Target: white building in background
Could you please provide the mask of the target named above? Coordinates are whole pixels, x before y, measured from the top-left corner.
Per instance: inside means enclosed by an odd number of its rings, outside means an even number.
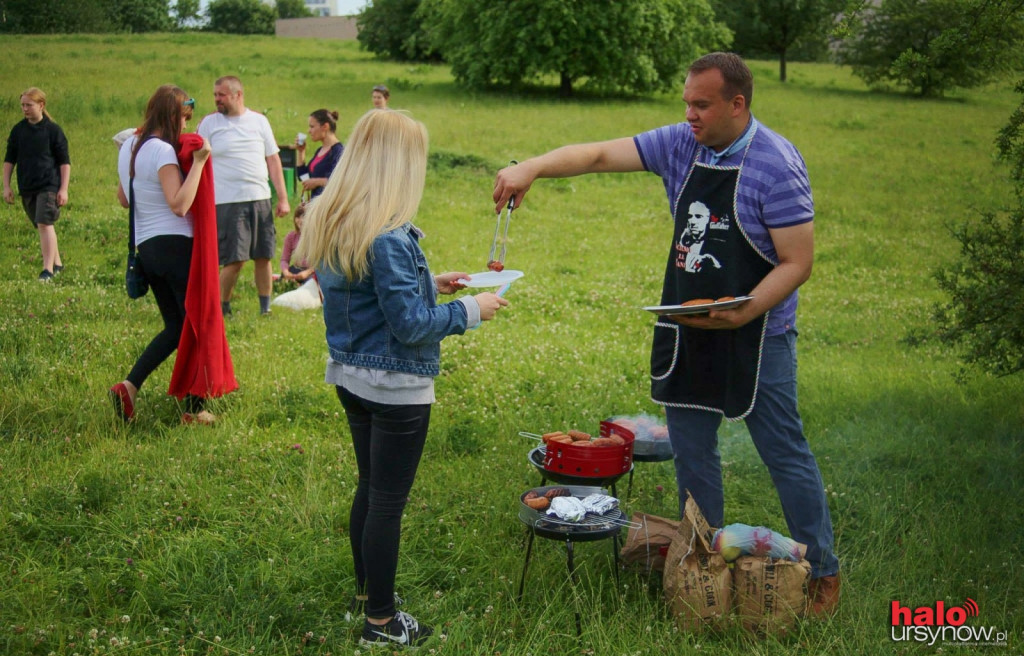
[[[337,4],[336,0],[305,0],[305,4],[307,9],[317,16],[328,16],[337,15]]]
[[[307,8],[316,16],[346,16],[358,14],[368,2],[368,0],[304,0]]]

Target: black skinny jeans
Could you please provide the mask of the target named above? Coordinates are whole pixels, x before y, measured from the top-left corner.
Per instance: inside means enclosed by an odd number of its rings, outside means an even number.
[[[153,338],[138,358],[126,378],[139,389],[151,373],[177,349],[185,319],[185,300],[192,253],[193,238],[177,235],[161,235],[149,239],[138,245],[138,252],[149,284],[164,323],[164,329]],[[197,412],[203,408],[203,399],[189,395],[185,400],[187,412]]]
[[[336,390],[345,411],[352,434],[359,475],[358,483],[350,514],[350,541],[353,555],[358,591],[367,591],[366,616],[375,619],[390,618],[395,615],[394,589],[398,558],[402,516],[415,476],[425,443],[432,405],[390,405],[376,403],[360,398],[337,385]]]

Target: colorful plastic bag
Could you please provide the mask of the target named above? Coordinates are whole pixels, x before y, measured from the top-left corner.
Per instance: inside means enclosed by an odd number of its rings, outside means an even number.
[[[807,547],[790,538],[765,527],[755,527],[743,524],[731,524],[716,531],[713,540],[713,550],[720,552],[727,562],[731,562],[743,555],[766,556],[798,562],[803,559]]]

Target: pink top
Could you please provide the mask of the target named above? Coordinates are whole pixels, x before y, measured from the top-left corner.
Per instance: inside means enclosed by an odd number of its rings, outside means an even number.
[[[291,257],[299,242],[300,236],[299,231],[293,230],[285,236],[280,265],[282,271],[287,271],[291,263]],[[308,265],[304,259],[303,261],[297,265],[304,269],[308,268]]]
[[[314,169],[319,162],[324,159],[324,157],[330,149],[325,150],[321,149],[313,159],[309,162],[308,167],[310,169]]]

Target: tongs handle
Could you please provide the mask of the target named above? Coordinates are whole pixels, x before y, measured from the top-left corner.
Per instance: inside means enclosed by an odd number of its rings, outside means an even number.
[[[511,218],[511,213],[515,208],[515,201],[516,197],[513,193],[509,198],[509,200],[506,207],[509,219]],[[518,161],[514,159],[509,161],[509,166],[518,165]]]
[[[507,235],[513,209],[515,209],[515,195],[511,195],[506,207],[504,233],[501,232],[502,216],[500,212],[497,218],[495,231],[490,250],[488,260],[488,265],[495,261],[495,254],[500,234],[502,235],[501,240],[502,247],[499,256],[496,261],[504,264],[507,248]],[[513,159],[508,165],[518,165],[518,161]]]

